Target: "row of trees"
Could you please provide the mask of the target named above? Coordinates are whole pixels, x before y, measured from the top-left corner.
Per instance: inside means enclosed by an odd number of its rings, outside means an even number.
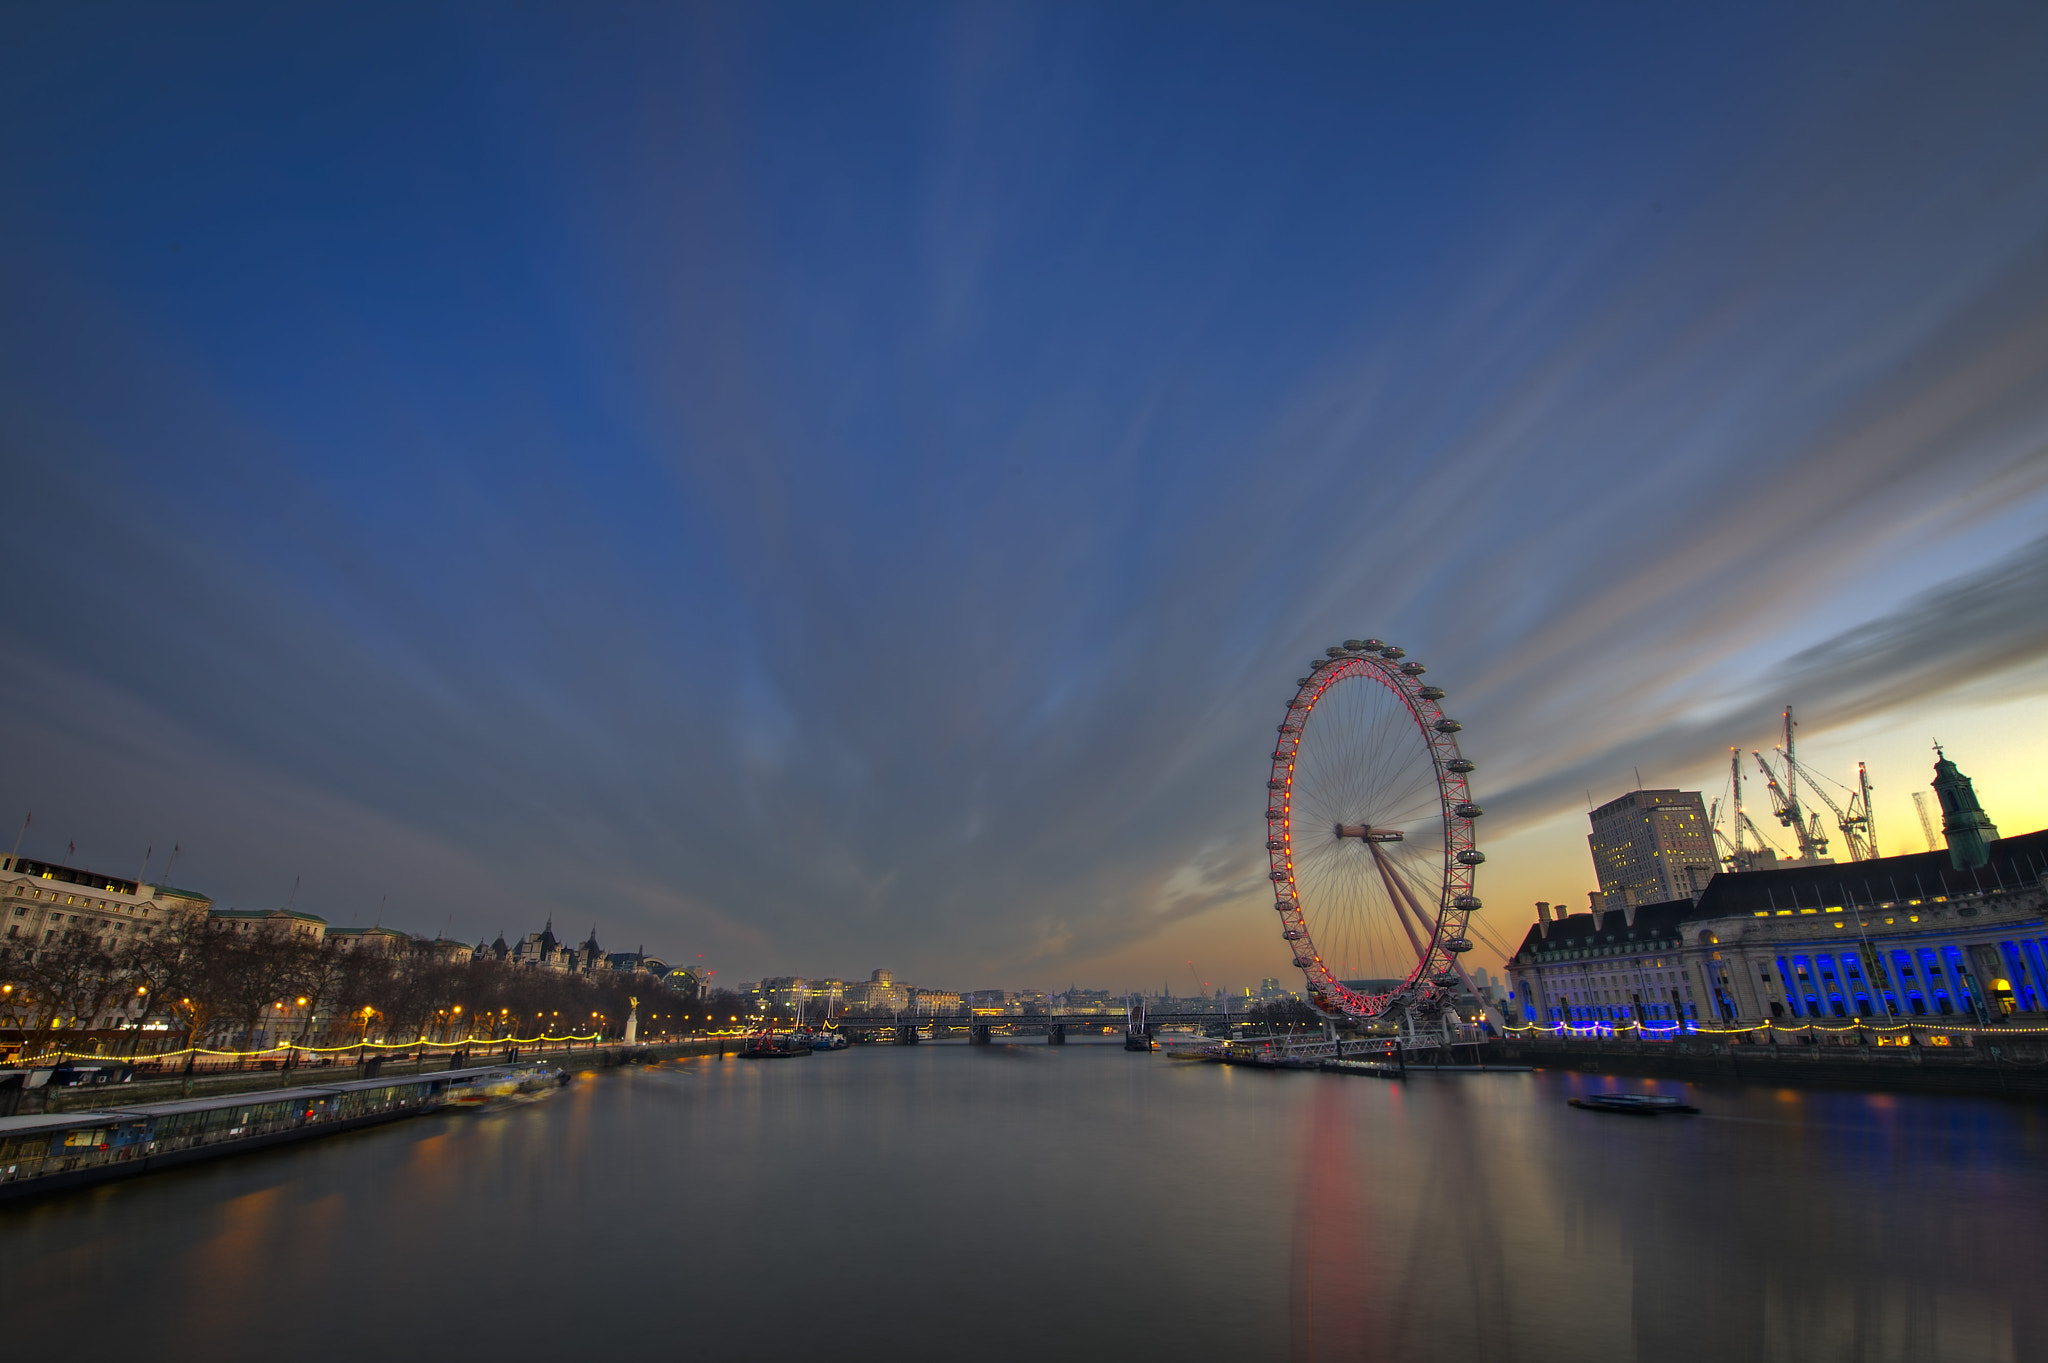
[[[232,931],[195,917],[147,938],[117,943],[78,932],[0,962],[0,1026],[17,1029],[31,1054],[62,1047],[85,1034],[123,1028],[134,1032],[145,1019],[161,1019],[180,1043],[238,1050],[263,1045],[337,1046],[356,1042],[487,1039],[541,1034],[620,1035],[637,998],[643,1032],[679,1031],[710,1016],[644,975],[587,976],[508,964],[488,956],[460,961],[432,951],[390,953],[374,949],[347,949],[285,930]]]

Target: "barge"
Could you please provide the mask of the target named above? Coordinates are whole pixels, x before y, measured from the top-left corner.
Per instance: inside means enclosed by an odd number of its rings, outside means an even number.
[[[528,1066],[492,1066],[396,1078],[381,1078],[146,1104],[0,1118],[0,1201],[97,1184],[203,1160],[369,1126],[437,1110],[499,1090],[527,1087],[535,1072]]]

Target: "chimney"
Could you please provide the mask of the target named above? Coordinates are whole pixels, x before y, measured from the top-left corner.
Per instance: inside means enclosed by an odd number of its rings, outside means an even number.
[[[1549,929],[1551,922],[1549,902],[1537,901],[1536,906],[1537,916],[1540,935],[1547,939]]]

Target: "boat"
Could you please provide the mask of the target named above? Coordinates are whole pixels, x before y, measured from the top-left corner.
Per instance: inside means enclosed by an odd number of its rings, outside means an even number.
[[[772,1029],[752,1035],[748,1040],[747,1044],[736,1053],[739,1058],[766,1059],[776,1059],[806,1057],[814,1053],[812,1047],[796,1034],[779,1036]]]
[[[1640,1116],[1652,1116],[1668,1114],[1696,1114],[1700,1110],[1676,1097],[1652,1094],[1620,1093],[1599,1093],[1570,1098],[1569,1105],[1586,1110],[1616,1112]]]
[[[1136,1032],[1125,1035],[1124,1047],[1127,1051],[1142,1052],[1150,1052],[1158,1048],[1153,1039],[1142,1032]]]
[[[835,1031],[814,1031],[798,1035],[793,1039],[809,1046],[812,1051],[833,1051],[847,1049],[850,1044],[845,1036]]]
[[[450,1086],[446,1092],[449,1105],[460,1108],[476,1108],[520,1095],[540,1092],[570,1082],[566,1072],[544,1064],[510,1066],[482,1075],[467,1083]]]

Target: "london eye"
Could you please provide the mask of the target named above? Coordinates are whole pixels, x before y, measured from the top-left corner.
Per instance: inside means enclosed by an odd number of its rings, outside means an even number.
[[[1280,929],[1315,1007],[1325,1015],[1369,1022],[1444,1014],[1464,980],[1458,957],[1471,949],[1467,920],[1480,907],[1473,876],[1485,857],[1475,846],[1474,823],[1484,811],[1472,800],[1468,779],[1476,765],[1461,754],[1456,736],[1462,727],[1439,708],[1446,692],[1422,680],[1426,670],[1397,647],[1375,639],[1353,639],[1328,649],[1299,681],[1279,729],[1268,785],[1266,845]]]

